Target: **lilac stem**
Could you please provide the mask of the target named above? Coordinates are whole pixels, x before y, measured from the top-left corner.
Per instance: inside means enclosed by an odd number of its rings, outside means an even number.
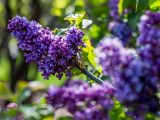
[[[104,81],[94,75],[89,71],[87,69],[83,68],[82,70],[81,68],[82,73],[83,73],[96,82],[100,84],[102,84]]]
[[[104,82],[104,81],[94,75],[89,71],[87,69],[83,68],[82,70],[81,68],[82,73],[83,73],[90,78],[99,84],[103,84]],[[110,83],[106,81],[105,82],[107,83],[108,87],[115,89],[115,87]]]

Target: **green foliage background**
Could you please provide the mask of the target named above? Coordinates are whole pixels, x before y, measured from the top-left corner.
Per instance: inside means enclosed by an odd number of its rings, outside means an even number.
[[[8,20],[17,15],[26,16],[30,20],[35,20],[41,24],[45,27],[49,27],[50,29],[59,28],[64,28],[68,26],[69,22],[65,21],[64,18],[69,15],[75,13],[85,13],[84,19],[88,19],[93,21],[91,26],[84,30],[92,44],[92,47],[89,41],[88,45],[89,49],[85,49],[85,53],[88,57],[87,58],[93,66],[97,66],[94,62],[93,50],[97,43],[105,36],[110,34],[108,30],[107,31],[108,24],[111,19],[109,16],[108,0],[0,0],[0,120],[9,120],[16,116],[20,117],[22,112],[26,120],[49,120],[53,119],[52,114],[53,112],[49,106],[46,106],[44,96],[43,94],[50,84],[54,84],[59,86],[63,84],[66,80],[65,76],[62,80],[58,80],[53,76],[48,80],[44,80],[42,76],[38,73],[35,65],[31,64],[25,63],[22,53],[17,49],[17,44],[16,40],[12,37],[10,35],[6,28]],[[134,48],[136,38],[139,33],[137,31],[137,24],[141,15],[147,10],[158,11],[160,10],[160,0],[120,0],[119,7],[119,13],[122,13],[125,8],[130,8],[130,12],[123,19],[127,20],[129,25],[134,33],[130,46]],[[110,113],[112,120],[127,120],[126,116],[124,115],[123,108],[119,106],[115,106],[115,109]],[[11,102],[14,102],[18,104],[18,108],[10,109],[6,109],[6,105]],[[74,78],[88,79],[84,75],[79,75]],[[155,119],[152,115],[148,115],[148,120]],[[29,112],[30,114],[26,114]]]

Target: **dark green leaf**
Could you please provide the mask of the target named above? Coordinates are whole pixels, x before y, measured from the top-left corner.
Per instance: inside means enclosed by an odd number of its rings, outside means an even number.
[[[28,88],[26,88],[22,90],[18,97],[18,103],[21,103],[22,102],[31,96],[31,90]]]

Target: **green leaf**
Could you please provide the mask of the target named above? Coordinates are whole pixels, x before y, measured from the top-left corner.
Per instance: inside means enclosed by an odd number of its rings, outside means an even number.
[[[136,0],[136,11],[137,13],[138,3],[139,5],[139,0]]]
[[[82,28],[86,28],[92,24],[92,20],[83,19],[82,22]]]
[[[118,9],[118,11],[121,15],[123,11],[123,4],[124,0],[119,0]]]
[[[73,120],[73,118],[71,117],[62,117],[57,120]]]
[[[24,117],[25,120],[53,120],[53,110],[51,106],[46,104],[47,103],[39,103],[37,104],[33,104],[21,105],[19,108],[20,112],[23,113]]]
[[[74,25],[79,26],[82,21],[83,17],[84,17],[85,13],[81,13],[83,14],[71,14],[64,18],[64,20],[66,20],[70,22],[70,24],[76,24]]]
[[[158,0],[149,0],[149,5],[151,10],[160,10],[160,1]]]
[[[40,120],[41,118],[41,117],[36,110],[35,107],[31,106],[21,106],[20,109],[20,111],[24,114],[25,120]]]
[[[53,114],[53,110],[52,107],[46,104],[38,104],[34,106],[36,111],[38,111],[36,112],[42,116],[52,115]]]
[[[82,52],[82,56],[84,60],[86,60],[100,73],[102,73],[102,69],[100,65],[98,65],[98,63],[96,61],[96,56],[95,55],[93,46],[92,46],[90,41],[88,37],[86,36],[84,36],[84,40],[86,44],[86,46],[87,47],[83,48]]]
[[[4,114],[6,115],[4,116],[7,116],[11,118],[15,117],[18,112],[18,109],[7,109]]]
[[[10,73],[9,75],[10,71],[10,67],[9,60],[5,55],[5,53],[2,53],[0,60],[0,80],[5,81],[9,80],[10,78]]]
[[[80,75],[81,73],[82,72],[78,69],[74,67],[74,68],[71,69],[71,73],[74,75]]]
[[[148,113],[146,116],[145,120],[156,120],[156,118],[154,117],[157,117],[152,114]]]
[[[53,31],[54,34],[58,34],[59,30],[58,28],[55,28]]]
[[[0,82],[0,98],[5,99],[10,99],[12,96],[12,94],[8,86],[4,83]]]
[[[131,14],[133,14],[137,13],[136,14],[144,13],[144,11],[148,10],[149,6],[149,0],[124,0],[123,3],[123,9],[128,8],[135,10],[133,11],[135,12]]]
[[[26,88],[22,90],[18,97],[18,103],[21,103],[22,102],[31,96],[31,89],[27,88]]]
[[[109,110],[109,115],[111,119],[112,120],[132,120],[127,116],[126,116],[124,108],[121,103],[115,100],[114,103],[114,107],[110,112]]]

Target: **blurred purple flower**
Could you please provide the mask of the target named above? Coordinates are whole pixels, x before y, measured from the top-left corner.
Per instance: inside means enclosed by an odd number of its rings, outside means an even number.
[[[136,51],[135,51],[132,49],[125,49],[119,39],[116,37],[110,36],[112,37],[106,37],[101,40],[99,44],[95,50],[95,52],[98,58],[99,62],[102,66],[103,71],[105,75],[113,77],[117,76],[118,73],[119,75],[119,69],[120,69],[122,64],[127,63],[133,59],[137,56]]]
[[[113,102],[111,96],[112,98],[113,93],[108,92],[111,91],[112,88],[104,86],[96,85],[92,87],[89,86],[86,82],[77,80],[72,80],[74,81],[71,81],[66,85],[60,88],[50,87],[48,91],[47,98],[48,103],[52,105],[54,109],[63,108],[63,107],[68,109],[67,110],[73,114],[74,118],[75,119],[79,120],[83,119],[87,120],[91,120],[96,119],[94,120],[104,119],[108,119],[108,114],[107,116],[108,110],[110,110],[113,106]]]
[[[123,45],[127,45],[129,41],[130,37],[131,39],[132,33],[132,32],[128,25],[126,23],[118,21],[112,21],[114,22],[110,22],[109,27],[110,32],[111,30],[112,35],[118,37],[119,39],[123,44]]]
[[[113,19],[118,20],[120,16],[119,17],[118,6],[119,0],[109,0],[109,1],[110,15]]]
[[[122,103],[128,107],[134,109],[136,111],[145,113],[143,115],[147,112],[150,112],[155,113],[159,111],[160,105],[158,101],[158,99],[156,95],[157,91],[157,81],[158,81],[157,77],[150,72],[150,70],[151,66],[142,61],[134,50],[130,49],[124,48],[118,39],[114,37],[107,37],[103,39],[102,40],[96,49],[96,53],[99,60],[99,62],[102,66],[104,74],[109,76],[112,78],[114,85],[116,89],[115,93],[115,97]]]
[[[160,72],[159,74],[160,68],[160,26],[159,28],[160,20],[160,13],[154,13],[147,11],[146,14],[141,17],[141,20],[139,26],[140,36],[139,36],[137,41],[137,45],[140,46],[138,50],[138,52],[142,61],[149,65],[150,65],[150,73],[151,73],[155,76],[156,76],[160,79]],[[160,80],[159,81],[159,85],[160,84]]]

